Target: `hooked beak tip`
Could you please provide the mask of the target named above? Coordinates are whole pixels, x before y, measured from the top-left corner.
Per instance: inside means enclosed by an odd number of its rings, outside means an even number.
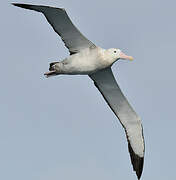
[[[131,60],[131,62],[134,58],[132,56],[128,56],[122,52],[120,54],[120,58],[122,59]]]
[[[131,61],[135,59],[131,56],[130,55],[128,59]]]

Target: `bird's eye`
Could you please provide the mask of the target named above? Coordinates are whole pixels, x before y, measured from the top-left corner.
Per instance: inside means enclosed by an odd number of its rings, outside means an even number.
[[[117,51],[114,51],[115,54]]]

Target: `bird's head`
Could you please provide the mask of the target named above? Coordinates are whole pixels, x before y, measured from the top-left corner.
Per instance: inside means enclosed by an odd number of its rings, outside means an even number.
[[[119,59],[132,60],[133,60],[133,57],[132,56],[128,56],[121,51],[120,49],[112,48],[111,49],[107,49],[106,52],[110,58],[111,58],[112,62],[113,63]]]

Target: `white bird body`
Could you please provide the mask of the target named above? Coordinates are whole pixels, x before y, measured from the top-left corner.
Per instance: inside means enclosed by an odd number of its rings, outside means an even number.
[[[87,48],[78,53],[74,54],[63,60],[59,62],[54,64],[53,67],[56,70],[57,74],[61,74],[78,75],[76,74],[84,75],[88,75],[93,73],[97,71],[108,67],[112,65],[116,59],[117,58],[113,58],[111,54],[108,53],[108,50],[103,49],[99,47],[95,47],[91,48],[92,47],[88,48]],[[114,50],[116,49],[112,49],[110,50]]]
[[[59,62],[54,62],[50,64],[49,72],[45,73],[46,77],[55,76],[61,74],[65,74],[74,75],[79,74],[88,75],[93,81],[95,85],[101,93],[109,106],[116,116],[117,116],[125,131],[128,143],[128,147],[134,172],[136,172],[138,179],[140,179],[143,170],[144,154],[145,149],[144,144],[143,130],[141,120],[133,109],[128,102],[126,98],[123,94],[116,81],[111,69],[112,64],[119,59],[127,59],[132,60],[133,58],[122,53],[121,50],[112,48],[107,50],[101,48],[95,45],[84,36],[80,32],[73,24],[67,14],[65,9],[60,8],[56,8],[45,6],[32,5],[24,4],[18,4],[12,4],[14,5],[23,8],[37,11],[43,13],[48,21],[51,25],[56,33],[61,37],[69,51],[71,55],[67,58]]]

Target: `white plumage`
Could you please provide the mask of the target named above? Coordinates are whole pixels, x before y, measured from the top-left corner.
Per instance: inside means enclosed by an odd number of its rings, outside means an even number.
[[[119,59],[127,59],[132,60],[133,58],[122,53],[121,50],[112,48],[107,50],[98,47],[81,34],[79,30],[74,26],[67,14],[65,10],[61,8],[55,8],[46,6],[42,6],[23,4],[16,4],[16,3],[12,5],[24,8],[37,11],[43,13],[48,21],[51,25],[56,33],[60,35],[66,46],[69,50],[70,56],[62,61],[58,62],[54,62],[50,64],[49,72],[44,74],[48,77],[53,76],[61,74],[81,74],[88,75],[93,80],[95,85],[101,93],[108,104],[120,121],[125,130],[128,142],[128,148],[130,153],[131,161],[133,165],[133,168],[137,175],[138,179],[140,179],[142,172],[143,168],[144,156],[144,144],[143,131],[142,127],[141,120],[134,110],[132,108],[125,97],[122,93],[113,75],[111,68],[112,64]]]

